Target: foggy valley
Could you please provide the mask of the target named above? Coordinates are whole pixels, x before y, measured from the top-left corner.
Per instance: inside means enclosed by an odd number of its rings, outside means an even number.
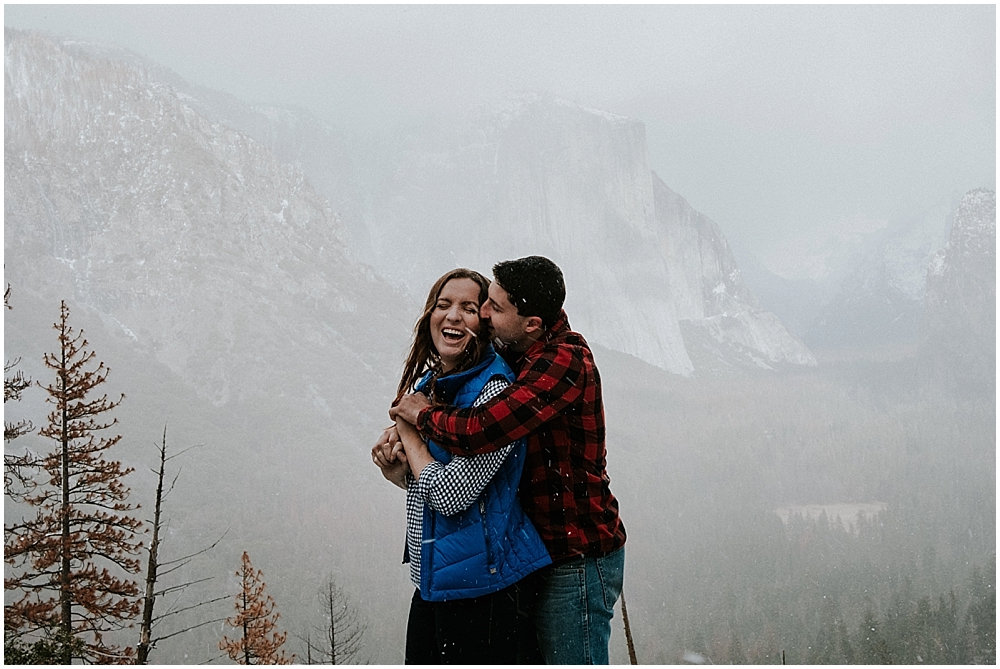
[[[604,98],[569,76],[566,90],[528,79],[500,92],[465,78],[467,99],[422,89],[411,110],[392,117],[391,77],[360,66],[351,76],[371,84],[372,123],[365,126],[366,92],[343,102],[298,98],[308,74],[288,65],[286,85],[252,98],[253,78],[229,62],[197,79],[190,59],[87,30],[81,14],[54,12],[52,17],[5,8],[4,274],[10,293],[3,320],[6,371],[49,386],[61,300],[109,376],[96,394],[123,398],[109,432],[123,437],[106,455],[135,470],[125,478],[138,519],[151,520],[164,427],[169,459],[160,560],[195,556],[161,578],[163,588],[193,583],[156,599],[159,612],[178,611],[155,627],[151,664],[228,663],[219,646],[240,584],[236,574],[244,551],[262,573],[299,664],[325,623],[321,593],[332,577],[363,633],[353,663],[401,664],[411,586],[403,560],[405,497],[372,466],[370,450],[384,427],[425,290],[446,270],[466,265],[487,275],[497,261],[539,253],[565,271],[569,322],[590,341],[603,381],[610,480],[628,533],[624,594],[639,663],[996,663],[995,7],[894,8],[909,30],[941,19],[950,29],[940,43],[959,51],[968,38],[992,74],[953,105],[968,139],[939,117],[906,118],[886,145],[908,146],[908,130],[957,140],[946,157],[935,136],[919,147],[927,163],[914,172],[951,175],[936,186],[887,178],[877,204],[878,153],[895,174],[919,159],[889,152],[860,125],[795,145],[794,133],[758,156],[724,165],[708,147],[702,160],[667,136],[751,132],[753,111],[733,121],[722,111],[690,120],[639,90]],[[36,430],[5,442],[5,456],[50,453],[54,442],[37,434],[52,409],[41,386],[28,385],[17,402],[5,393],[5,424],[27,419]],[[276,35],[300,12],[329,11],[330,22],[419,27],[445,9],[324,8],[273,15]],[[762,10],[760,24],[770,31],[780,15],[819,31],[863,23],[862,7],[836,13]],[[819,146],[861,155],[835,167],[850,175],[836,184],[804,155]],[[665,7],[647,17],[668,34],[671,16],[707,27],[718,10]],[[560,9],[444,13],[458,23],[480,17],[560,19]],[[619,605],[612,623],[611,662],[628,663]],[[124,647],[139,643],[138,619],[107,639]],[[7,494],[5,527],[34,512]],[[157,17],[129,7],[116,20],[148,23]],[[716,198],[706,185],[715,174],[732,188]],[[5,579],[25,569],[6,552]],[[960,31],[976,21],[989,27],[969,37]],[[756,187],[766,175],[777,176],[774,191]],[[595,65],[594,86],[614,78]],[[678,100],[700,84],[684,80]],[[808,197],[821,213],[807,221]],[[21,595],[8,587],[5,606]]]

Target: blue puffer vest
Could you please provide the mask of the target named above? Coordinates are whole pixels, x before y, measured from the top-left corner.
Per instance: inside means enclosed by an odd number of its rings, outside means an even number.
[[[526,442],[522,439],[517,442],[494,477],[474,503],[467,509],[452,516],[445,516],[432,510],[425,504],[423,522],[420,596],[426,601],[441,601],[479,597],[505,588],[538,569],[551,563],[551,559],[535,528],[523,512],[516,494],[525,460]],[[512,383],[515,377],[506,362],[490,347],[484,353],[482,361],[472,369],[439,378],[436,383],[437,399],[461,408],[471,407],[486,384],[494,377],[502,376]],[[452,456],[432,441],[427,444],[432,455],[437,461],[447,464]],[[417,392],[425,389],[430,380],[429,372],[416,385]]]

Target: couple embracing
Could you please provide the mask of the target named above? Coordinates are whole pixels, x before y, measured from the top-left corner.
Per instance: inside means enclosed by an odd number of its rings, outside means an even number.
[[[405,660],[408,664],[468,663],[503,664],[607,664],[613,607],[622,589],[625,534],[606,471],[605,426],[599,374],[585,338],[570,329],[563,307],[565,287],[561,270],[547,258],[533,256],[495,264],[492,283],[477,272],[461,268],[445,274],[431,287],[389,416],[395,421],[371,450],[385,478],[406,489],[407,539],[404,555],[415,588],[407,624]]]

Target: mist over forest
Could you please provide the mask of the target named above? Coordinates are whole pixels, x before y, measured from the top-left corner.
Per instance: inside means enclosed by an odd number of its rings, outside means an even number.
[[[55,442],[38,434],[53,407],[45,400],[62,301],[109,376],[97,393],[122,398],[109,433],[123,436],[105,456],[135,470],[125,478],[138,519],[150,521],[165,428],[171,491],[164,501],[161,560],[195,556],[162,578],[161,620],[150,663],[228,663],[218,644],[229,628],[244,552],[262,573],[297,662],[322,659],[307,648],[325,625],[324,594],[334,582],[362,634],[350,661],[401,664],[411,583],[401,561],[405,534],[404,496],[371,465],[370,450],[386,422],[414,324],[433,279],[459,265],[489,274],[494,262],[531,254],[550,256],[565,271],[569,323],[590,341],[603,380],[609,472],[628,535],[624,593],[639,663],[996,663],[995,34],[962,32],[996,8],[964,8],[897,8],[905,29],[916,35],[934,18],[949,28],[922,41],[889,91],[904,100],[912,69],[960,67],[949,47],[992,61],[992,81],[981,82],[976,68],[949,84],[954,106],[922,105],[932,117],[902,119],[889,145],[925,131],[923,174],[948,174],[936,188],[887,180],[881,190],[842,189],[881,167],[861,159],[832,200],[814,193],[807,152],[842,141],[840,127],[800,145],[769,144],[756,171],[738,160],[724,165],[710,142],[695,156],[698,134],[752,132],[756,106],[739,122],[720,112],[700,124],[639,88],[617,102],[567,76],[566,88],[532,80],[502,94],[468,83],[464,98],[422,89],[411,110],[392,118],[375,94],[401,75],[352,67],[374,90],[337,102],[292,91],[303,70],[291,67],[285,85],[256,98],[231,92],[244,82],[220,45],[219,70],[194,80],[191,62],[89,30],[72,12],[45,24],[28,10],[6,11],[5,40],[4,329],[6,372],[31,379],[17,400],[5,392],[5,424],[29,420],[32,430],[5,442],[5,457],[52,452]],[[363,33],[383,21],[418,27],[444,9],[417,9],[410,18],[351,7],[336,15]],[[808,30],[860,25],[870,9],[819,10]],[[878,131],[861,123],[838,151],[863,153]],[[15,492],[5,497],[5,529],[34,513]],[[610,645],[612,663],[628,663],[619,608]],[[139,643],[138,619],[107,637],[123,647]],[[749,15],[768,30],[806,10]],[[834,81],[842,96],[866,99],[868,83]],[[876,68],[878,54],[863,53],[857,73]],[[897,172],[916,158],[884,152]],[[481,16],[458,7],[446,17],[459,23]],[[363,127],[366,100],[384,119]],[[163,9],[117,17],[144,24]],[[5,580],[28,569],[7,559]],[[732,188],[714,192],[705,184],[720,176]],[[764,174],[779,177],[773,192],[760,187]],[[722,28],[748,10],[733,7]],[[678,19],[705,26],[679,7]],[[22,594],[8,587],[5,607]],[[806,103],[786,90],[790,107]]]

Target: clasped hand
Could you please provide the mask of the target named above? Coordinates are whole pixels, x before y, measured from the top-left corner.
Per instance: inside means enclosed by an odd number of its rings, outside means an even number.
[[[390,409],[389,414],[391,420],[395,421],[401,418],[412,425],[416,425],[420,411],[432,404],[429,400],[423,393],[411,393],[413,394],[404,395],[395,406]]]
[[[400,433],[400,428],[416,436],[416,430],[411,426],[416,422],[418,411],[431,404],[426,396],[419,393],[403,396],[397,405],[390,410],[390,417],[397,423],[385,429],[372,450],[373,461],[387,480],[402,488],[406,488],[406,477],[411,469]],[[421,470],[425,459],[423,448],[419,454],[417,470]],[[423,444],[411,439],[411,443]]]
[[[376,444],[372,449],[373,462],[379,467],[383,477],[404,490],[407,486],[407,476],[409,468],[402,442],[399,440],[398,431],[395,425],[385,429]]]

